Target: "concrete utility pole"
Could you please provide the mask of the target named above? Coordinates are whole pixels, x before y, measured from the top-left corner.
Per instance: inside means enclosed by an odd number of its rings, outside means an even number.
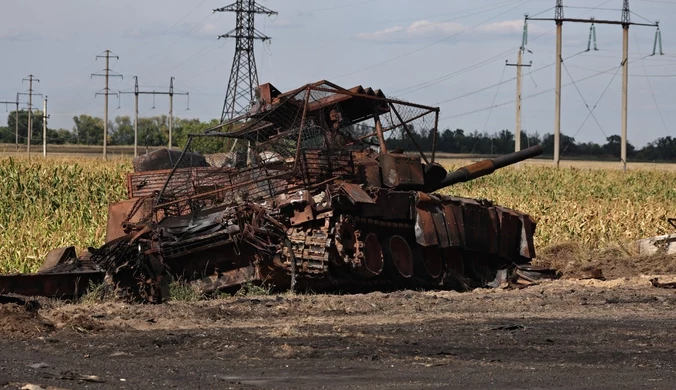
[[[515,141],[515,151],[521,150],[521,119],[522,75],[522,67],[532,67],[532,62],[526,65],[522,64],[523,56],[527,42],[527,19],[524,22],[524,28],[522,40],[522,44],[519,49],[518,54],[517,63],[515,64],[506,63],[506,66],[515,66],[517,71],[516,105]]]
[[[39,82],[41,81],[35,78],[31,73],[27,79],[23,79],[22,81],[29,81],[29,90],[28,94],[29,98],[28,105],[28,109],[27,132],[27,154],[30,158],[31,135],[32,131],[32,123],[31,119],[32,113],[32,97],[34,93],[32,86],[34,81]],[[34,94],[40,96],[40,94]]]
[[[48,100],[46,95],[44,99],[43,114],[43,157],[45,157],[46,159],[47,153],[47,118],[49,118],[49,116],[47,113],[47,102]]]
[[[109,77],[118,77],[123,78],[123,76],[118,74],[110,74],[111,70],[109,65],[109,61],[111,57],[119,60],[119,57],[115,55],[110,55],[113,53],[109,50],[105,50],[104,55],[97,55],[96,58],[106,58],[106,66],[103,74],[92,74],[91,77],[98,76],[105,77],[105,86],[103,92],[96,93],[95,95],[104,95],[104,123],[103,146],[103,159],[106,160],[107,158],[107,146],[108,124],[108,97],[111,93],[109,87]]]
[[[135,114],[134,137],[134,155],[137,156],[138,140],[138,99],[140,94],[157,95],[169,95],[169,121],[168,148],[172,149],[173,119],[173,95],[183,95],[188,97],[188,111],[189,109],[189,92],[175,92],[173,86],[174,76],[170,77],[169,91],[139,91],[138,77],[134,76],[135,81],[134,92],[119,92],[119,94],[135,94]]]
[[[19,93],[17,93],[15,101],[0,101],[0,104],[14,104],[15,106],[15,135],[16,149],[18,150],[19,147],[18,142],[18,131],[19,125],[18,127],[19,119]]]
[[[621,65],[623,69],[623,73],[621,127],[621,161],[625,172],[626,170],[627,117],[628,107],[628,33],[629,25],[657,27],[659,33],[659,23],[645,24],[647,23],[635,23],[630,21],[629,0],[623,0],[622,17],[620,21],[606,20],[600,20],[592,18],[588,19],[564,18],[563,11],[563,0],[556,0],[555,15],[554,19],[548,18],[532,18],[526,17],[527,20],[555,21],[557,26],[556,47],[556,82],[555,115],[555,132],[554,161],[557,168],[559,166],[560,128],[561,88],[561,67],[562,59],[561,54],[562,26],[563,22],[600,24],[621,25],[623,29],[623,53]]]

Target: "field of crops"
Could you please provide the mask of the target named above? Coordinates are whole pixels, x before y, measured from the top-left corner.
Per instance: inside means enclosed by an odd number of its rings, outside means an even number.
[[[651,169],[633,170],[626,174],[616,169],[567,168],[556,170],[550,167],[534,165],[524,165],[517,169],[507,168],[487,177],[443,190],[448,194],[492,199],[500,204],[530,213],[537,219],[536,245],[540,248],[552,244],[572,241],[580,243],[589,248],[602,248],[644,237],[666,233],[670,230],[665,217],[676,216],[676,171]],[[125,174],[132,168],[129,160],[121,159],[105,162],[95,159],[43,159],[1,158],[0,166],[0,273],[36,271],[48,251],[59,246],[76,245],[78,249],[101,245],[105,236],[107,204],[125,198]]]
[[[2,158],[0,164],[0,273],[36,271],[48,251],[53,248],[74,244],[79,250],[91,246],[100,247],[105,236],[107,209],[107,203],[123,199],[126,194],[124,173],[131,169],[130,160],[117,160],[105,162],[94,159],[71,160],[34,158],[30,161],[24,158]]]

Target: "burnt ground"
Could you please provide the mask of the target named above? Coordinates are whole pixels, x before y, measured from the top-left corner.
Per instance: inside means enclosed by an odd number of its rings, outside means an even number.
[[[29,384],[55,388],[215,388],[355,388],[378,389],[463,388],[673,388],[676,380],[676,291],[652,287],[645,276],[604,281],[554,281],[520,290],[479,290],[467,293],[407,291],[358,295],[295,295],[232,297],[193,302],[176,302],[153,306],[131,305],[117,302],[68,304],[44,301],[41,308],[0,304],[0,388],[17,389]]]

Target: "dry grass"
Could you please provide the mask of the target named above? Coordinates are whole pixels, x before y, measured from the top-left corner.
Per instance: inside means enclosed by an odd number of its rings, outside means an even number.
[[[568,168],[598,170],[622,170],[623,166],[619,161],[615,162],[611,161],[595,161],[573,160],[562,160],[560,163],[560,168]],[[460,166],[469,164],[484,159],[484,157],[476,157],[459,155],[443,154],[437,157],[437,162],[446,166]],[[660,163],[638,162],[628,162],[627,167],[628,171],[641,170],[655,170],[676,171],[676,163]],[[554,167],[554,162],[550,159],[532,159],[519,164],[523,166]]]
[[[565,168],[556,170],[550,167],[524,165],[519,168],[506,168],[483,178],[444,189],[445,194],[491,199],[502,205],[526,212],[535,217],[538,223],[536,234],[536,246],[541,247],[553,244],[572,241],[594,248],[604,248],[617,243],[624,243],[638,238],[664,234],[672,230],[665,219],[675,214],[676,194],[676,171],[654,170],[633,170],[626,173],[618,170]]]
[[[518,168],[506,168],[486,177],[442,190],[447,194],[491,199],[500,204],[529,213],[537,219],[536,244],[538,248],[566,242],[575,242],[588,249],[609,248],[638,238],[667,233],[671,230],[665,219],[669,216],[676,216],[676,169],[632,169],[626,174],[616,169],[605,169],[601,163],[574,162],[587,165],[584,169],[574,168],[555,169],[530,162]],[[75,245],[78,249],[102,245],[105,235],[108,204],[126,198],[125,176],[131,169],[130,159],[116,159],[108,162],[86,158],[52,158],[48,159],[0,158],[0,273],[36,271],[48,251],[56,247]],[[448,168],[455,168],[447,159]]]

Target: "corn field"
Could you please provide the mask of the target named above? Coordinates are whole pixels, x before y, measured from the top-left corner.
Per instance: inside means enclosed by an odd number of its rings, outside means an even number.
[[[126,194],[124,174],[132,168],[128,160],[120,160],[105,162],[93,159],[65,160],[46,160],[15,158],[0,159],[0,273],[32,272],[37,270],[48,251],[54,248],[72,245],[81,250],[90,246],[97,247],[103,243],[106,228],[108,203],[123,199]]]
[[[676,216],[676,172],[667,170],[638,170],[625,173],[615,170],[568,168],[557,170],[549,167],[525,165],[517,169],[507,168],[486,177],[442,190],[445,194],[491,199],[499,204],[529,213],[538,221],[535,244],[538,248],[557,243],[573,241],[594,248],[602,248],[644,237],[667,233],[671,230],[666,221],[667,216]],[[105,235],[108,204],[126,198],[125,176],[131,169],[130,161],[123,159],[105,162],[93,159],[67,159],[29,160],[17,158],[3,158],[0,162],[0,273],[32,272],[38,269],[48,251],[61,246],[75,245],[78,250],[102,245]]]

